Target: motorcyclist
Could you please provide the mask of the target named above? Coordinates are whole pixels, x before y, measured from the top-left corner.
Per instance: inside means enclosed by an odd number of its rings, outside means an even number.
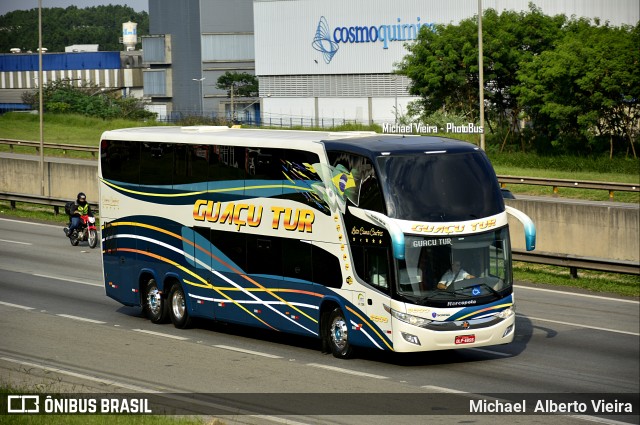
[[[70,219],[70,223],[69,227],[65,229],[65,233],[66,233],[68,237],[71,237],[76,230],[81,227],[82,223],[81,215],[87,215],[92,217],[93,213],[90,206],[87,202],[85,193],[79,192],[76,200],[70,209],[71,211]]]

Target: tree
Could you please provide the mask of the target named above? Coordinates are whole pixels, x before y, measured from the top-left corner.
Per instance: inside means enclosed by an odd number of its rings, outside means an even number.
[[[72,80],[64,79],[51,82],[43,87],[43,108],[45,112],[56,113],[71,113],[110,119],[120,118],[127,119],[155,119],[155,114],[146,110],[144,103],[139,99],[131,97],[122,99],[115,91],[108,91],[95,85],[85,84],[79,87]],[[38,109],[39,95],[38,91],[23,92],[22,100],[34,109]]]
[[[426,117],[440,110],[465,116],[473,122],[477,116],[478,82],[477,47],[477,28],[471,20],[466,20],[457,25],[436,25],[430,28],[425,26],[421,29],[415,42],[406,46],[409,52],[397,66],[397,72],[410,78],[409,94],[421,97],[415,105]]]
[[[42,8],[43,46],[47,48],[49,52],[64,52],[66,46],[77,44],[98,44],[101,51],[118,51],[123,49],[118,39],[122,36],[122,24],[130,21],[138,23],[137,29],[138,35],[149,34],[149,18],[147,12],[137,12],[128,6],[112,5],[106,5],[79,9],[74,6],[64,8]],[[2,32],[0,39],[0,52],[9,52],[11,48],[19,48],[25,51],[37,51],[38,45],[38,8],[25,11],[14,11],[0,16],[0,28]]]
[[[411,78],[410,93],[422,98],[410,108],[410,112],[422,111],[422,117],[430,116],[440,110],[455,115],[461,115],[474,122],[479,114],[478,73],[478,34],[477,17],[461,21],[458,25],[437,25],[433,28],[423,27],[415,43],[407,46],[409,53],[398,65],[397,72]],[[494,9],[486,9],[483,15],[483,50],[485,105],[488,118],[487,125],[516,131],[520,109],[513,89],[517,84],[516,73],[520,64],[550,47],[557,38],[565,19],[562,15],[553,18],[543,15],[539,9],[531,4],[528,12],[503,11],[500,15]]]
[[[258,97],[258,81],[255,76],[247,73],[227,72],[218,78],[216,85],[216,88],[227,91],[229,97],[231,97],[231,91],[233,88],[234,92],[233,95],[240,97]]]
[[[520,84],[517,90],[519,102],[531,117],[533,128],[551,141],[551,147],[569,151],[596,152],[602,150],[601,145],[609,143],[609,155],[613,156],[615,144],[628,143],[634,157],[636,156],[634,143],[637,138],[637,125],[640,114],[640,51],[637,46],[640,39],[638,24],[635,28],[624,26],[618,29],[607,24],[600,26],[597,21],[594,26],[587,18],[569,22],[555,48],[544,52],[522,66],[518,74]]]
[[[258,81],[255,76],[247,73],[226,72],[217,79],[216,88],[222,90],[226,90],[228,95],[231,99],[230,112],[231,116],[231,120],[236,121],[236,110],[234,100],[234,98],[241,97],[258,97]]]

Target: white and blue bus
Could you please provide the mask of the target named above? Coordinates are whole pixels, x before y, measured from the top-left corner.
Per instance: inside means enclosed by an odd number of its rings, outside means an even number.
[[[204,318],[320,338],[323,348],[340,358],[349,358],[355,346],[402,352],[478,347],[512,342],[515,322],[512,263],[507,211],[523,221],[528,250],[536,241],[534,224],[521,212],[505,207],[496,175],[484,151],[471,144],[439,137],[388,135],[359,132],[280,131],[197,126],[193,127],[150,127],[106,131],[101,138],[99,171],[104,281],[107,295],[125,305],[140,306],[153,323],[171,322],[180,329],[189,326],[192,318]],[[454,272],[459,263],[464,270]]]

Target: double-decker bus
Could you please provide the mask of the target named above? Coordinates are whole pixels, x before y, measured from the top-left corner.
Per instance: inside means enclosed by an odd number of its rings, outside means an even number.
[[[507,213],[513,213],[524,225],[527,249],[534,249],[536,229],[526,215],[505,206],[494,170],[484,152],[472,144],[439,137],[388,135],[359,132],[280,131],[197,126],[193,127],[150,127],[106,131],[101,137],[99,170],[104,282],[107,295],[125,305],[140,306],[152,323],[172,322],[178,328],[188,327],[196,317],[321,338],[323,348],[339,358],[350,357],[355,346],[402,352],[478,347],[512,342],[515,322],[511,252]]]

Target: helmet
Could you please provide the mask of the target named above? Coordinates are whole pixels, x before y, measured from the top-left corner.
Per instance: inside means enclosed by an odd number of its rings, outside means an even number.
[[[86,197],[85,193],[81,192],[79,194],[78,192],[77,199],[79,201],[86,201]]]

